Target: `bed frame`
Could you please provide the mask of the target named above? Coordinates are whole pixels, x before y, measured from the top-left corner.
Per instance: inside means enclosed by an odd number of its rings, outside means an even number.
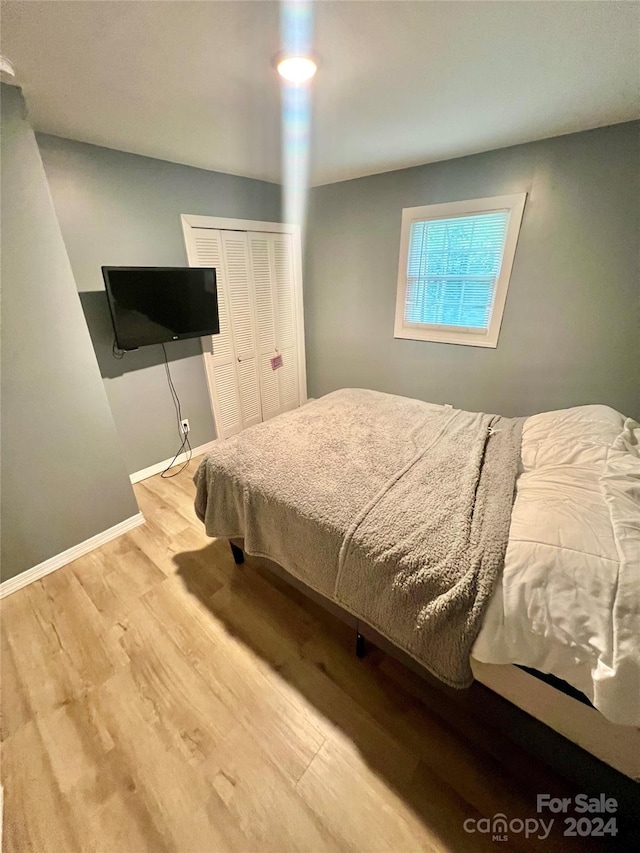
[[[611,723],[596,710],[585,696],[559,679],[518,666],[485,664],[472,660],[475,682],[465,691],[449,687],[435,678],[415,660],[366,623],[309,587],[276,563],[261,558],[261,565],[354,629],[354,653],[359,659],[366,655],[369,642],[400,662],[426,682],[429,687],[422,693],[438,710],[438,697],[443,695],[493,728],[497,727],[514,742],[543,760],[576,786],[576,792],[589,787],[597,793],[605,791],[620,802],[637,803],[640,792],[640,729]],[[243,539],[234,539],[229,541],[235,565],[242,565],[245,560]]]

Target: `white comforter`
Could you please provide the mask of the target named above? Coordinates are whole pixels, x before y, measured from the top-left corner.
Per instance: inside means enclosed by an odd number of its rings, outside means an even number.
[[[518,480],[503,576],[493,596],[471,656],[485,663],[518,663],[560,677],[584,693],[608,719],[621,724],[640,726],[640,425],[605,406],[585,406],[532,416],[526,420],[523,432],[522,471]]]

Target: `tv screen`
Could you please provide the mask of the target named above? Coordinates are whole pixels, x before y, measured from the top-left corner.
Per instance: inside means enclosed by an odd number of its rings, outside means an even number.
[[[130,350],[149,345],[219,333],[219,322],[216,277],[216,269],[210,268],[102,267],[108,300],[117,346],[122,350]]]

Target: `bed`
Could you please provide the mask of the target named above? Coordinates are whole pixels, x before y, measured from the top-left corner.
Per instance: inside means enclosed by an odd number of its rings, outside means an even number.
[[[450,687],[467,688],[474,676],[492,686],[513,663],[555,677],[579,691],[616,730],[625,729],[638,747],[640,718],[640,425],[605,406],[584,406],[515,419],[465,411],[362,389],[342,389],[215,445],[196,472],[196,510],[209,535],[240,541],[248,553],[268,558],[308,588],[376,632]],[[636,775],[626,762],[623,773]]]

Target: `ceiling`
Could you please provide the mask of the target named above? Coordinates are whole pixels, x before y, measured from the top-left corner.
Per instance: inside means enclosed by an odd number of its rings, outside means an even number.
[[[357,2],[314,2],[315,49],[322,63],[313,85],[311,183],[318,184],[424,163],[629,120],[640,117],[640,4],[633,2],[411,2]],[[276,181],[281,178],[279,81],[270,63],[280,48],[278,2],[189,2],[115,2],[28,2],[11,0],[2,3],[1,52],[13,62],[36,130],[118,149],[219,171]]]

